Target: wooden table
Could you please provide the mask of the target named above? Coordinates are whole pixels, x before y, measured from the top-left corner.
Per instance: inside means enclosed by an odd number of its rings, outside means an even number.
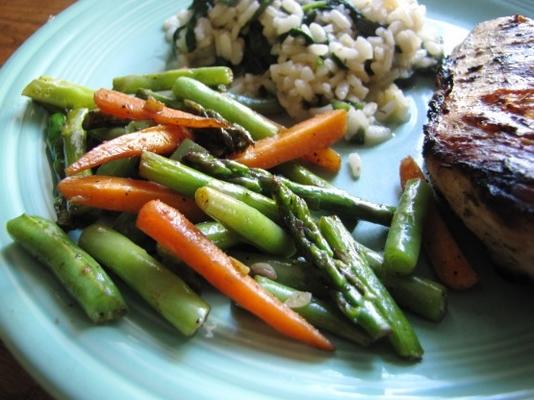
[[[28,37],[51,17],[72,4],[75,0],[0,0],[0,47],[0,68],[10,56]],[[0,341],[0,399],[19,400],[51,400],[50,396],[46,394],[18,364]]]

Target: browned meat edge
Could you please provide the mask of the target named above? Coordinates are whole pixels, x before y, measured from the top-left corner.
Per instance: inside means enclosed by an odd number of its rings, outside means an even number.
[[[445,58],[436,78],[437,89],[430,102],[427,115],[428,121],[424,126],[425,139],[423,149],[424,158],[431,156],[435,158],[444,166],[454,167],[469,176],[472,183],[488,206],[503,217],[504,221],[511,223],[520,213],[530,219],[534,217],[534,200],[532,190],[534,179],[523,174],[519,171],[510,169],[506,163],[472,161],[443,146],[439,141],[439,135],[436,131],[440,119],[448,113],[447,104],[447,97],[454,87],[454,55]],[[502,62],[499,57],[495,57],[493,62],[497,63]],[[510,24],[518,24],[516,15]]]

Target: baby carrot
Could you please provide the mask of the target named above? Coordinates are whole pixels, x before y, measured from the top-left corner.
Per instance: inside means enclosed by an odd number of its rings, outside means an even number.
[[[161,103],[154,101],[140,99],[120,92],[106,89],[98,89],[94,95],[94,100],[99,109],[104,113],[113,115],[120,118],[138,120],[153,119],[156,123],[196,128],[221,127],[225,127],[226,123],[216,119],[202,117],[178,110],[166,107]]]
[[[158,125],[153,127],[147,128],[137,132],[123,135],[94,147],[65,169],[66,175],[70,176],[87,169],[95,167],[113,160],[126,158],[140,155],[144,151],[149,151],[160,154],[164,154],[172,152],[185,138],[189,137],[189,133],[187,129],[180,127]]]
[[[244,274],[237,269],[230,258],[210,241],[189,221],[180,212],[160,201],[151,201],[140,210],[137,221],[137,226],[167,249],[172,252],[224,294],[283,334],[323,350],[333,350],[333,345],[323,335],[287,306],[275,298],[263,289],[248,275]]]
[[[302,159],[303,160],[316,165],[330,172],[334,173],[338,172],[341,166],[341,155],[337,152],[331,148],[325,148],[323,149],[317,150],[303,156]]]
[[[341,138],[345,133],[347,126],[346,110],[336,110],[317,115],[309,119],[297,124],[275,136],[265,138],[259,140],[242,153],[236,155],[235,160],[244,164],[250,167],[254,167],[268,169],[283,163],[302,157],[306,155],[325,148],[329,146]]]
[[[58,189],[68,201],[74,204],[121,212],[137,213],[146,202],[158,199],[176,208],[190,219],[196,221],[202,220],[204,215],[192,198],[185,197],[172,190],[153,182],[128,178],[92,175],[93,176],[75,176],[66,178],[59,182]]]

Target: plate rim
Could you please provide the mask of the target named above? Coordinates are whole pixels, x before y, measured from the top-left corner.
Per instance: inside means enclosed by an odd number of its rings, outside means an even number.
[[[6,327],[6,319],[2,307],[0,307],[0,334],[6,347],[27,372],[52,396],[62,398],[80,394],[80,386],[73,387],[72,382],[70,387],[62,381],[54,381],[43,369],[39,368],[37,360],[44,357],[39,353],[34,352],[30,349],[31,345],[27,343],[27,337],[16,334],[16,326]],[[80,13],[91,7],[96,2],[84,1],[79,1],[68,7],[33,33],[11,56],[2,66],[0,70],[0,88],[5,86],[5,77],[15,72],[18,63],[29,60],[36,47],[58,31],[65,24]],[[125,392],[131,392],[123,385],[118,384],[114,386],[106,386],[106,396],[111,394],[113,398],[122,398]],[[127,398],[134,398],[133,395],[143,398],[153,398],[147,393],[139,393],[139,387],[135,386],[135,393],[129,393]],[[5,252],[5,247],[1,247],[0,260],[8,262]],[[3,104],[5,95],[0,95],[0,104]],[[0,238],[6,234],[3,228]],[[0,278],[7,272],[1,271]],[[2,219],[2,225],[6,222]],[[9,83],[8,88],[13,84]],[[4,279],[0,279],[1,284]]]

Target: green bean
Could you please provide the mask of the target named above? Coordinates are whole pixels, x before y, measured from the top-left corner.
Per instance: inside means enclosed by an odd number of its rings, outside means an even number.
[[[394,214],[389,232],[386,240],[384,252],[384,267],[388,270],[392,272],[404,275],[410,274],[416,266],[420,251],[423,224],[431,194],[431,189],[424,179],[412,179],[407,182],[398,206]]]
[[[215,67],[205,67],[189,69],[187,68],[170,70],[158,73],[154,73],[141,75],[132,75],[117,77],[113,79],[113,89],[119,91],[132,94],[141,89],[149,89],[154,91],[171,90],[176,80],[181,77],[187,77],[201,82],[208,86],[227,85],[231,83],[233,79],[233,74],[231,69],[226,67],[217,66]]]
[[[113,127],[111,128],[98,128],[87,130],[87,134],[89,138],[94,139],[101,142],[111,140],[123,135],[127,133],[125,127]]]
[[[154,121],[150,120],[133,120],[128,123],[125,128],[125,133],[131,133],[135,132],[151,127],[155,125]]]
[[[139,246],[145,249],[150,253],[154,253],[156,245],[155,241],[139,229],[136,225],[137,215],[125,212],[123,212],[114,220],[111,227],[115,230],[122,234]]]
[[[208,109],[215,111],[228,121],[239,124],[249,132],[255,140],[275,135],[279,130],[278,126],[264,117],[233,99],[219,92],[213,90],[200,82],[189,78],[183,77],[177,79],[173,87],[173,92],[176,97],[188,99],[193,101]]]
[[[123,127],[128,124],[129,120],[124,119],[116,117],[112,115],[103,113],[99,110],[93,110],[88,112],[83,121],[82,127],[86,130],[90,130],[102,128]]]
[[[236,233],[226,228],[225,226],[218,222],[212,221],[207,221],[196,224],[196,227],[211,241],[218,247],[224,250],[245,242],[242,238]],[[158,254],[163,255],[167,258],[173,258],[176,264],[180,262],[173,253],[170,252],[158,245],[157,250]]]
[[[193,197],[196,190],[201,187],[205,186],[209,186],[233,197],[247,204],[261,212],[266,216],[276,222],[279,218],[278,208],[273,200],[262,195],[251,191],[241,186],[221,181],[204,174],[181,163],[149,152],[143,152],[139,169],[140,175],[147,179],[151,180],[166,186],[186,196]]]
[[[170,251],[157,243],[156,248],[157,259],[170,270],[177,275],[188,285],[197,292],[200,292],[205,285],[205,282],[203,278],[179,259]]]
[[[184,282],[151,256],[142,248],[138,246],[123,235],[104,225],[94,224],[84,229],[80,237],[80,246],[86,251],[114,272],[139,294],[170,323],[182,333],[187,336],[193,335],[203,323],[209,313],[209,305],[188,287]]]
[[[139,157],[128,157],[130,158],[119,159],[110,161],[98,167],[96,174],[106,176],[127,177],[131,177],[136,174],[139,161]]]
[[[292,239],[282,228],[254,208],[230,196],[209,187],[201,187],[195,193],[195,199],[198,206],[208,215],[216,220],[229,229],[237,233],[247,241],[256,247],[270,254],[285,256],[289,256],[295,253],[295,247]]]
[[[83,128],[83,122],[89,111],[86,107],[68,110],[66,121],[61,132],[63,143],[63,148],[65,165],[69,166],[85,154],[87,150],[87,133]],[[81,222],[80,216],[84,215],[87,218],[91,218],[97,211],[88,207],[73,204],[67,201],[66,204],[68,213],[71,217],[67,220],[67,215],[61,216],[60,222],[62,226]],[[87,169],[76,174],[82,176],[87,176],[92,174],[92,169]]]
[[[86,87],[63,80],[58,79],[48,76],[42,76],[31,81],[22,91],[22,95],[29,97],[35,101],[63,109],[82,108],[95,108],[95,104],[93,98],[94,91]]]
[[[66,121],[66,116],[62,113],[55,113],[50,115],[48,119],[46,131],[46,140],[45,140],[51,164],[51,169],[55,176],[55,181],[58,181],[64,177],[64,171],[65,167],[63,151],[63,144],[61,134]]]
[[[171,160],[150,152],[143,152],[141,158],[139,169],[140,175],[145,178],[166,186],[188,197],[194,197],[195,191],[199,188],[207,185],[214,179],[196,170],[186,166],[177,161]]]
[[[70,165],[76,161],[87,152],[87,147],[86,143],[87,139],[87,132],[82,128],[83,121],[89,110],[86,108],[78,108],[70,110],[67,114],[67,118],[62,130],[63,145],[65,162],[66,166]],[[79,173],[79,175],[89,175],[92,173],[89,169]]]
[[[9,221],[6,226],[11,237],[31,254],[48,267],[55,275],[67,290],[80,305],[87,315],[93,322],[100,323],[115,319],[126,313],[127,308],[119,291],[105,272],[95,260],[71,241],[64,231],[51,221],[37,216],[29,216],[24,214]]]
[[[243,243],[243,239],[238,235],[234,232],[228,229],[223,225],[217,222],[213,221],[207,221],[196,224],[196,227],[209,239],[218,247],[224,250],[232,247],[238,244]]]
[[[63,113],[54,113],[48,117],[46,132],[46,145],[49,162],[53,176],[53,193],[54,208],[57,217],[57,221],[60,226],[69,226],[72,222],[67,201],[58,191],[56,187],[57,183],[65,176],[65,163],[63,149],[62,131],[65,124],[66,118]]]
[[[124,126],[116,127],[107,127],[91,129],[87,131],[88,136],[99,141],[107,141],[112,140],[122,135],[139,131],[155,125],[154,121],[148,120],[135,120],[131,121]]]
[[[280,114],[284,111],[283,107],[279,104],[278,100],[274,97],[262,98],[255,98],[247,96],[237,94],[230,92],[226,92],[225,95],[237,101],[241,104],[261,114],[266,115]]]
[[[435,322],[440,321],[444,316],[447,310],[447,291],[444,286],[432,280],[422,277],[413,275],[403,276],[386,274],[384,275],[378,275],[395,300],[401,307],[411,311],[420,316]]]

